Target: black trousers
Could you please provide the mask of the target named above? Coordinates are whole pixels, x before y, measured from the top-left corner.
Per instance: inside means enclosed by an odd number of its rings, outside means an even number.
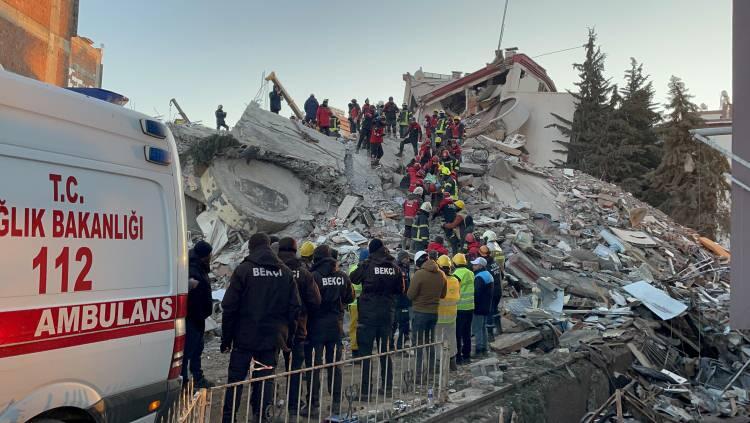
[[[290,352],[284,352],[285,366],[284,371],[301,369],[305,363],[306,357],[305,351],[307,343],[302,340],[297,340],[292,346]],[[289,388],[288,409],[293,410],[297,410],[305,401],[299,401],[300,393],[301,395],[300,386],[301,373],[297,373],[289,377]]]
[[[341,341],[326,343],[312,342],[308,343],[305,349],[306,360],[309,366],[325,364],[341,360],[343,347]],[[332,397],[334,405],[340,403],[341,399],[342,377],[342,372],[340,367],[330,367],[326,369],[327,377],[327,382],[326,387],[327,391]],[[320,407],[320,394],[321,390],[320,383],[320,370],[313,370],[312,377],[308,379],[307,387],[308,391],[308,397],[312,392],[312,407]]]
[[[320,132],[328,136],[330,135],[329,127],[320,127]]]
[[[188,367],[195,383],[204,377],[201,366],[201,358],[204,347],[204,330],[187,321],[186,324],[186,334],[181,373],[184,383],[188,382]]]
[[[369,305],[359,303],[359,316],[360,320],[357,330],[357,339],[360,356],[367,356],[373,354],[373,344],[377,344],[377,351],[381,352],[385,352],[392,349],[392,313],[388,310],[381,313],[374,313],[373,310],[365,310]],[[380,373],[381,381],[380,386],[384,387],[388,390],[392,389],[393,379],[393,364],[390,356],[380,356]],[[369,359],[363,361],[362,366],[361,391],[363,396],[370,395],[371,376],[370,371],[371,363]],[[368,318],[362,321],[363,313],[367,316],[379,315],[378,318]]]
[[[457,356],[465,360],[470,359],[471,347],[471,330],[473,315],[473,310],[458,310],[457,316],[456,327],[457,351],[458,351]]]
[[[227,384],[229,384],[246,380],[249,372],[250,364],[253,359],[267,366],[276,366],[278,350],[270,350],[252,351],[240,349],[233,349],[230,356]],[[273,381],[269,380],[264,382],[253,382],[251,388],[251,402],[254,416],[260,416],[261,410],[261,395],[263,399],[263,410],[267,409],[272,403],[274,397],[273,386]],[[235,415],[243,403],[241,399],[243,391],[243,386],[239,385],[226,390],[223,414],[223,423],[229,423],[233,420],[231,415]],[[268,370],[257,370],[251,375],[256,378],[267,376],[273,373],[273,369]]]
[[[395,118],[392,119],[392,121],[390,118],[386,119],[386,132],[389,134],[396,135],[397,133],[397,123]]]
[[[406,136],[408,125],[399,125],[399,136],[402,138]]]
[[[381,143],[375,143],[370,146],[371,157],[378,160],[382,158],[384,154],[383,148]]]
[[[369,153],[370,148],[370,144],[369,140],[370,136],[371,128],[362,128],[360,131],[359,138],[357,146],[357,150],[360,150],[360,148],[364,148],[368,150]]]
[[[405,145],[411,143],[412,147],[413,147],[414,155],[416,156],[418,152],[418,144],[416,139],[412,140],[410,139],[406,139],[401,141],[400,145],[399,154],[402,154]]]
[[[228,132],[229,128],[226,124],[227,123],[221,122],[217,122],[217,131],[219,131],[222,127],[226,130],[227,130]]]

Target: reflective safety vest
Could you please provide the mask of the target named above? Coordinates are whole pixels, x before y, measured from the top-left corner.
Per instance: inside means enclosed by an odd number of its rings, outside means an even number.
[[[442,135],[445,134],[448,121],[447,118],[440,118],[437,125],[436,130],[436,134]]]
[[[420,219],[420,214],[418,213],[416,217],[412,226],[412,240],[419,242],[422,241],[429,241],[429,219]]]
[[[454,272],[454,276],[458,277],[460,281],[460,298],[457,306],[457,310],[468,311],[474,310],[474,294],[475,290],[474,285],[474,274],[470,269],[463,267],[459,267]]]
[[[330,126],[329,130],[332,132],[337,133],[339,132],[339,120],[337,117],[333,116],[332,115],[330,122]]]
[[[447,283],[445,298],[440,299],[438,309],[438,323],[451,324],[456,322],[457,312],[457,306],[461,296],[459,279],[452,275],[446,275]]]
[[[409,122],[410,118],[414,115],[412,113],[406,110],[402,110],[399,117],[399,125],[402,126],[409,126]]]
[[[458,185],[454,180],[450,180],[450,181],[445,183],[442,188],[443,192],[448,192],[453,200],[458,200]]]
[[[360,284],[352,284],[352,286],[354,290],[354,299],[349,305],[357,306],[357,300],[361,293],[362,289],[362,285]],[[348,274],[351,275],[358,267],[358,263],[351,264],[348,270]]]

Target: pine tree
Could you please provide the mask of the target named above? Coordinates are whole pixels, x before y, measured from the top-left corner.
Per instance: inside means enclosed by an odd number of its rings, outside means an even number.
[[[593,29],[589,29],[588,41],[586,45],[586,58],[584,63],[572,65],[579,72],[580,82],[574,83],[579,89],[577,93],[571,92],[576,101],[576,108],[570,130],[570,139],[567,145],[567,166],[583,171],[597,177],[601,177],[602,163],[607,160],[603,146],[606,136],[606,129],[611,109],[607,96],[611,92],[609,81],[603,77],[605,55],[595,43],[596,35]]]
[[[677,221],[696,230],[703,235],[714,239],[719,228],[728,229],[727,208],[727,193],[729,185],[724,175],[730,171],[727,159],[714,149],[694,139],[688,131],[702,125],[703,121],[697,113],[698,107],[692,102],[684,83],[680,78],[672,76],[669,85],[669,103],[666,107],[670,112],[661,132],[664,139],[664,154],[660,164],[652,176],[655,190],[662,194],[662,200],[658,207]]]

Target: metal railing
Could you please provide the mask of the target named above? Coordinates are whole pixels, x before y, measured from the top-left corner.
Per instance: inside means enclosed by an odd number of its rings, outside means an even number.
[[[260,422],[373,422],[386,421],[424,409],[445,400],[450,356],[444,342],[438,341],[397,349],[391,347],[368,356],[334,360],[342,355],[340,346],[334,346],[333,351],[305,351],[309,366],[297,369],[292,369],[293,356],[280,354],[277,358],[279,366],[267,366],[253,359],[246,380],[197,391],[193,395],[184,394],[167,417],[167,423],[195,423],[216,422],[237,423]],[[327,355],[331,363],[319,358]],[[323,362],[315,362],[315,356]],[[232,414],[232,404],[236,410]]]

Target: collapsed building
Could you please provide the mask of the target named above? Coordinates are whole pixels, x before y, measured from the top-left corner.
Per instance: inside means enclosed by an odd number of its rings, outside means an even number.
[[[616,187],[574,170],[546,168],[533,164],[531,144],[550,142],[549,138],[530,138],[516,148],[497,131],[519,133],[536,114],[516,126],[508,116],[499,127],[485,119],[494,108],[501,117],[512,107],[505,103],[515,91],[493,100],[466,119],[467,129],[459,186],[479,233],[489,229],[501,236],[509,283],[505,286],[502,307],[503,334],[491,341],[492,356],[452,373],[446,400],[408,415],[411,421],[466,421],[581,422],[634,421],[644,422],[691,421],[725,418],[748,421],[750,378],[745,372],[750,361],[750,336],[729,326],[729,252]],[[246,237],[257,230],[333,246],[338,252],[343,267],[356,261],[357,251],[377,236],[393,251],[401,248],[401,208],[406,194],[399,186],[406,161],[395,156],[400,142],[386,138],[381,169],[372,169],[366,154],[356,152],[353,137],[328,137],[300,123],[260,109],[251,103],[230,133],[222,133],[197,125],[171,125],[181,156],[194,238],[205,237],[215,246],[212,273],[217,304],[234,268],[247,254]],[[513,55],[502,62],[511,63],[505,81],[524,70],[524,60],[511,61]],[[212,152],[208,160],[197,160],[196,149]],[[216,149],[207,148],[221,136],[229,140]],[[219,351],[216,339],[206,346],[209,353]],[[438,221],[432,222],[432,234],[442,233]],[[435,89],[456,87],[454,78]],[[206,326],[209,331],[218,330],[215,324]],[[217,353],[212,360],[227,360]]]
[[[433,110],[444,110],[451,115],[476,116],[484,122],[483,133],[501,142],[508,136],[521,135],[530,161],[539,165],[546,166],[555,161],[565,161],[565,156],[554,141],[560,138],[560,134],[552,125],[560,122],[555,115],[571,121],[575,107],[573,95],[566,92],[558,92],[553,81],[547,74],[545,69],[528,56],[513,49],[506,49],[504,54],[498,51],[494,60],[483,68],[471,73],[453,72],[451,76],[424,72],[420,69],[413,75],[408,73],[403,75],[405,85],[404,102],[421,117],[425,114],[431,114]]]

